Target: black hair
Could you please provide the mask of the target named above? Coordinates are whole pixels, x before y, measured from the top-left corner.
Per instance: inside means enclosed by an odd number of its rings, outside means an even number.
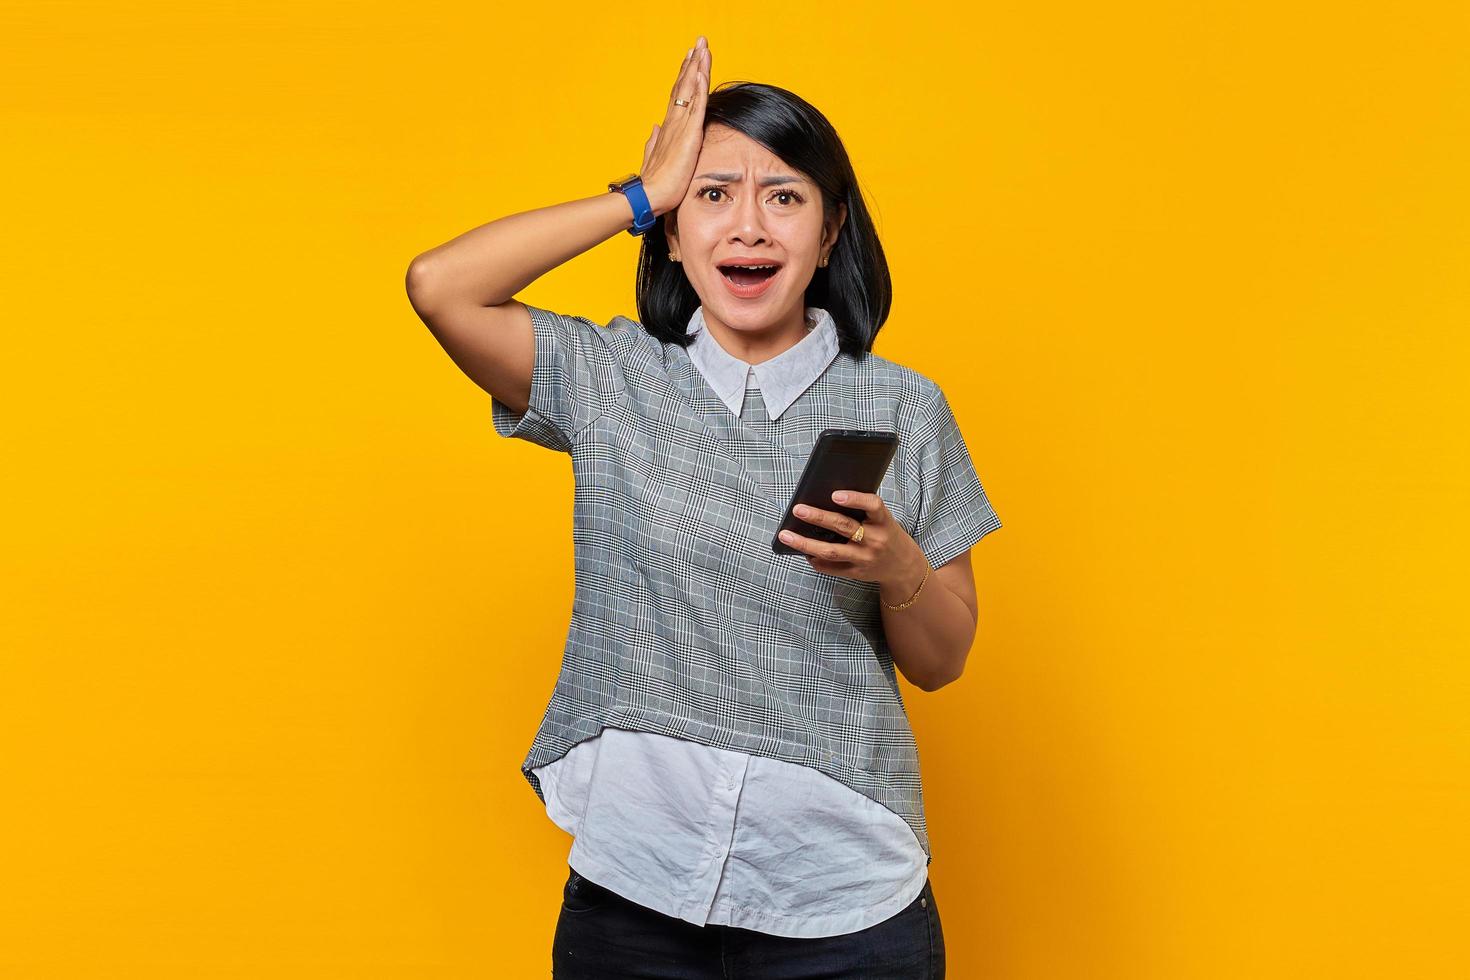
[[[828,309],[837,329],[839,349],[858,359],[870,349],[890,310],[892,297],[891,281],[886,258],[843,143],[823,113],[789,90],[768,84],[740,81],[723,83],[708,95],[704,125],[718,123],[743,133],[815,183],[820,190],[825,221],[836,217],[840,203],[846,203],[847,213],[825,267],[816,267],[805,293],[804,305]],[[642,326],[658,340],[688,346],[692,339],[685,331],[701,301],[680,264],[668,259],[669,245],[661,219],[643,235],[636,288],[637,306]]]

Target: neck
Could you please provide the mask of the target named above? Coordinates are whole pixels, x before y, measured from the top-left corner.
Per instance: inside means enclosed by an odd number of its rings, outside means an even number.
[[[799,343],[815,327],[815,320],[807,319],[804,306],[799,306],[773,326],[757,329],[738,329],[727,326],[706,309],[704,313],[704,327],[726,352],[748,364],[757,365],[775,357]]]

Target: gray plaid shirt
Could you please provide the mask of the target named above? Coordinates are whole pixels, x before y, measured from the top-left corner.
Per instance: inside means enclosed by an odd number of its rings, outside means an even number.
[[[924,813],[918,757],[882,625],[875,584],[818,573],[800,555],[776,555],[769,542],[820,431],[831,426],[896,430],[901,443],[878,494],[936,568],[999,526],[946,399],[934,381],[870,352],[861,361],[844,353],[775,417],[738,418],[678,344],[661,344],[634,321],[618,315],[604,328],[587,319],[528,306],[536,339],[529,409],[520,415],[491,398],[495,431],[571,455],[575,482],[573,528],[576,586],[561,672],[521,771],[545,804],[534,770],[608,726],[654,732],[812,767],[899,814],[932,860]]]

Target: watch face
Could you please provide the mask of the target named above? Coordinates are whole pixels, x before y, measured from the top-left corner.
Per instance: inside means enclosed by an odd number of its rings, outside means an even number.
[[[619,190],[640,179],[639,175],[635,173],[630,173],[617,179],[609,185]]]

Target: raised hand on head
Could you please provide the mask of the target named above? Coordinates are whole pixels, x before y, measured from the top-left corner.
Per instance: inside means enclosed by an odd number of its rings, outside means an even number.
[[[669,97],[663,125],[656,125],[645,146],[643,166],[640,171],[643,187],[655,215],[661,215],[677,207],[687,193],[703,142],[705,108],[709,91],[710,53],[705,37],[700,36],[681,64]]]

